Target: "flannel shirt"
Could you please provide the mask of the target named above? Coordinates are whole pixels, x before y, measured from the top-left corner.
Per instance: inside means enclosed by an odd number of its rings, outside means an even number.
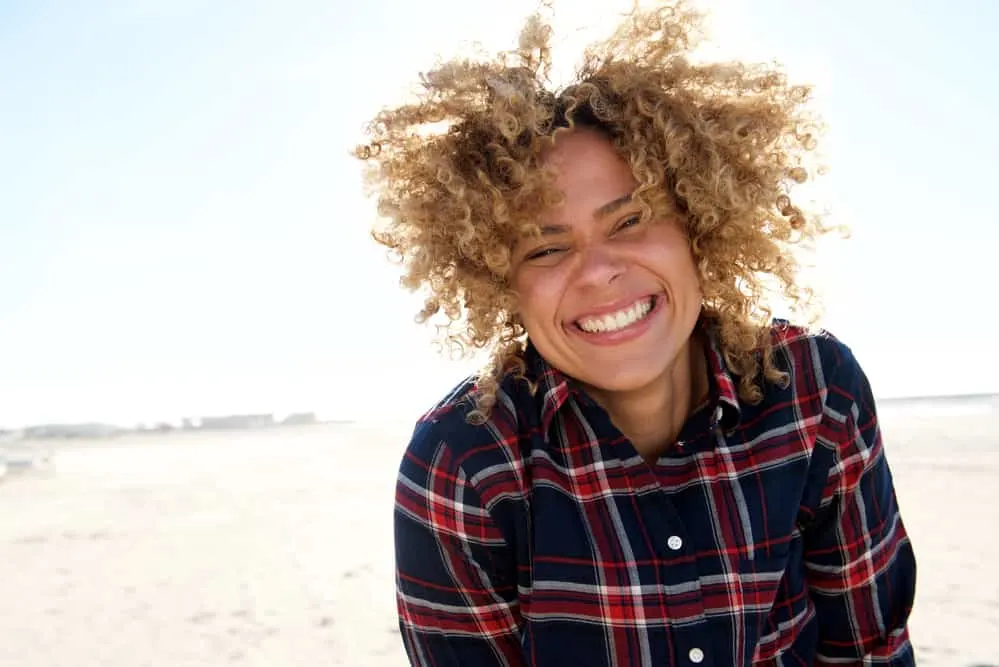
[[[725,365],[713,328],[701,322],[709,341],[710,398],[690,416],[673,445],[650,466],[578,384],[549,365],[528,344],[526,377],[538,384],[533,394],[524,380],[504,379],[491,418],[481,426],[465,422],[476,387],[469,378],[418,421],[400,466],[395,507],[397,602],[402,637],[411,664],[432,666],[693,665],[914,665],[907,627],[915,589],[915,557],[900,516],[868,380],[849,348],[827,332],[811,333],[778,320],[771,329],[775,361],[791,376],[786,388],[768,382],[762,402],[753,406],[737,397],[736,378]]]

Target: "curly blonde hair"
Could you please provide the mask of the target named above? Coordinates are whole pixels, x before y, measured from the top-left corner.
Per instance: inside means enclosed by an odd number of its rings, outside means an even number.
[[[510,370],[522,375],[525,332],[517,314],[517,298],[508,282],[512,247],[522,235],[536,232],[540,212],[561,200],[541,156],[557,134],[582,125],[602,132],[632,169],[639,186],[635,193],[647,217],[680,210],[701,280],[705,314],[716,323],[724,359],[739,378],[739,396],[752,403],[762,398],[762,381],[787,381],[772,357],[768,333],[771,319],[770,297],[780,294],[797,313],[813,312],[812,291],[798,284],[799,262],[792,251],[827,231],[818,215],[805,213],[791,198],[791,189],[813,175],[806,162],[815,147],[819,123],[806,108],[812,89],[790,83],[775,65],[692,62],[690,55],[704,17],[678,0],[647,10],[634,9],[609,39],[588,49],[573,83],[557,92],[550,90],[551,29],[538,13],[528,19],[516,48],[487,60],[454,60],[423,74],[417,101],[379,112],[367,129],[367,140],[354,153],[368,164],[367,181],[378,197],[378,211],[388,224],[372,234],[404,264],[403,286],[429,292],[419,321],[445,315],[444,341],[461,350],[490,349],[491,358],[478,377],[475,416],[487,417],[501,379]]]

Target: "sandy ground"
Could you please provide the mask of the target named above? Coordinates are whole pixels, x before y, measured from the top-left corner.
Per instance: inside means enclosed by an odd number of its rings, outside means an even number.
[[[161,436],[72,445],[57,451],[53,473],[23,474],[0,482],[0,667],[166,667],[218,665],[406,665],[396,624],[392,582],[391,499],[397,462],[407,435],[406,427],[323,426],[235,434]],[[921,419],[901,414],[884,416],[886,438],[904,514],[919,559],[919,596],[911,628],[921,665],[999,665],[999,576],[987,557],[999,552],[999,414]]]

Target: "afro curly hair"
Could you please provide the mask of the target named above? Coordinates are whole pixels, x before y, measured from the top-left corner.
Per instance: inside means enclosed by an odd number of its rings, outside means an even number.
[[[808,106],[812,88],[790,84],[776,64],[700,63],[691,58],[704,16],[679,0],[648,9],[633,9],[609,39],[588,48],[572,83],[557,91],[550,90],[551,28],[538,13],[528,18],[516,48],[487,59],[446,61],[423,75],[416,101],[380,111],[368,126],[366,140],[353,154],[368,164],[366,179],[385,224],[372,235],[404,265],[403,286],[428,293],[420,321],[444,315],[443,340],[460,350],[487,349],[491,358],[477,377],[476,420],[485,419],[495,402],[497,386],[508,371],[522,375],[526,333],[517,315],[517,297],[509,283],[512,246],[524,235],[536,232],[540,212],[561,200],[541,156],[557,134],[581,125],[601,131],[631,168],[639,185],[634,194],[648,217],[680,211],[703,289],[703,313],[716,323],[723,355],[739,380],[739,395],[749,403],[760,401],[764,381],[787,381],[772,357],[768,335],[775,296],[800,314],[816,313],[812,290],[799,284],[800,263],[796,252],[829,230],[817,214],[807,213],[792,200],[791,191],[816,173],[812,160],[820,125]]]

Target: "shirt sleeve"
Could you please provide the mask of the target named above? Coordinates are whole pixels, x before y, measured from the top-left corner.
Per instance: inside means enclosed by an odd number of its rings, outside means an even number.
[[[465,665],[517,667],[524,664],[520,633],[521,621],[513,559],[503,536],[446,442],[434,438],[433,429],[418,429],[399,468],[394,516],[397,600],[400,628],[411,665],[439,667]]]
[[[884,453],[875,405],[867,377],[847,348],[841,347],[841,360],[832,378],[814,458],[825,463],[820,468],[824,476],[815,522],[804,530],[806,576],[819,627],[818,664],[907,666],[915,664],[907,626],[914,599],[916,567],[913,550],[901,519],[890,469]]]

